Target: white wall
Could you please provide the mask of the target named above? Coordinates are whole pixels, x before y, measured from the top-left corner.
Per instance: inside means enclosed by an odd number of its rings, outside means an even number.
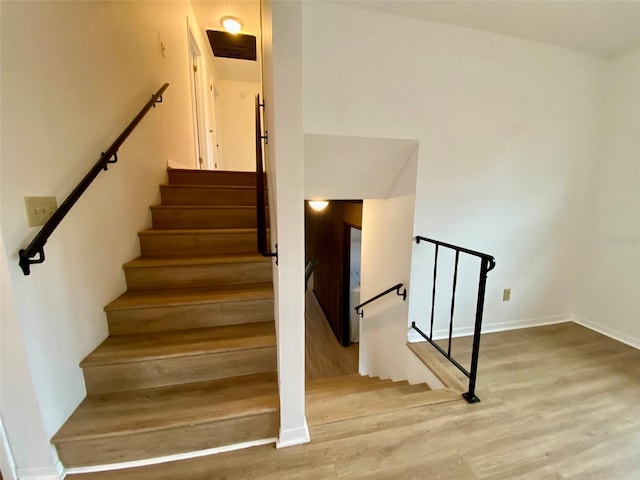
[[[305,134],[305,151],[304,155],[305,171],[305,199],[336,199],[388,198],[405,168],[412,158],[417,145],[416,140],[399,139]],[[411,193],[415,192],[415,177]]]
[[[595,195],[591,220],[584,242],[589,248],[582,270],[584,275],[576,307],[577,321],[632,345],[640,349],[640,297],[638,293],[640,285],[640,143],[638,139],[640,132],[640,48],[609,61],[607,68],[603,122],[603,141],[596,174]]]
[[[261,92],[261,83],[219,80],[218,85],[220,103],[222,142],[224,146],[224,161],[225,169],[237,171],[255,171],[256,154],[255,145],[255,95]]]
[[[53,435],[86,394],[79,362],[108,334],[103,307],[126,289],[121,264],[140,254],[136,232],[150,224],[149,205],[158,201],[158,184],[165,181],[167,158],[182,163],[194,162],[186,17],[195,22],[189,2],[2,2],[2,48],[1,89],[2,100],[1,193],[1,226],[15,308],[46,437]],[[152,109],[119,152],[119,162],[100,175],[45,246],[46,263],[34,266],[30,276],[24,276],[17,266],[17,252],[31,240],[38,229],[26,226],[23,197],[27,195],[56,195],[59,204],[158,87],[167,81],[171,84],[158,108]],[[19,467],[43,461],[35,448],[15,447]],[[13,445],[26,445],[28,432],[8,431]],[[166,59],[160,54],[160,38],[166,45]],[[3,418],[9,424],[17,419]]]
[[[0,327],[0,417],[6,442],[2,449],[2,461],[0,465],[5,479],[16,478],[15,466],[19,465],[22,473],[38,469],[42,474],[42,468],[47,469],[49,473],[55,474],[54,462],[31,380],[23,338],[15,312],[3,242],[0,235],[0,268],[1,272]]]
[[[580,242],[587,215],[583,207],[588,200],[597,152],[599,128],[598,119],[604,60],[555,47],[463,28],[368,11],[324,2],[306,2],[303,7],[304,61],[304,126],[306,134],[345,135],[391,138],[415,138],[419,143],[414,232],[495,255],[498,266],[489,276],[484,325],[497,327],[562,320],[570,316],[578,270],[585,251]],[[416,252],[413,262],[412,283],[414,290],[423,291],[416,279],[430,277],[427,257]],[[512,288],[512,301],[502,303],[502,288]]]
[[[361,300],[365,301],[398,283],[404,283],[407,291],[411,292],[409,281],[411,264],[414,194],[382,200],[372,199],[363,201],[361,275]],[[365,307],[360,323],[359,369],[361,374],[391,379],[395,381],[407,380],[411,383],[426,383],[435,388],[443,386],[406,346],[407,338],[407,320],[410,295],[406,301],[395,294],[390,294]]]
[[[271,219],[271,241],[278,244],[279,264],[274,270],[275,307],[278,344],[278,366],[280,397],[280,431],[277,447],[285,447],[310,441],[305,416],[305,346],[304,297],[304,139],[302,125],[302,50],[301,46],[302,8],[299,0],[287,2],[265,1],[263,5],[263,30],[266,112],[269,135],[267,154]],[[277,208],[277,215],[272,214]]]

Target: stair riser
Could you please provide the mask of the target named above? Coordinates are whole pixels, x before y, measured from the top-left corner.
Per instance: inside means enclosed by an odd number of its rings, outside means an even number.
[[[276,347],[268,347],[219,353],[167,358],[100,366],[85,366],[83,370],[87,391],[89,395],[182,384],[276,371]]]
[[[270,262],[258,261],[260,262],[245,262],[239,263],[190,265],[182,266],[178,265],[170,266],[142,267],[125,267],[125,275],[129,291],[177,288],[204,287],[211,286],[253,283],[272,282],[272,267]]]
[[[166,186],[161,186],[161,197],[163,205],[212,206],[256,206],[256,191],[252,188],[248,189],[240,188],[197,188]]]
[[[227,186],[256,186],[256,176],[255,172],[233,172],[211,171],[200,171],[168,170],[169,183],[172,185],[207,185],[214,186],[218,185]]]
[[[257,252],[257,237],[255,231],[245,233],[204,233],[182,234],[178,233],[172,234],[157,234],[149,235],[143,233],[139,235],[142,255],[147,256],[190,255],[199,255],[233,253],[250,253]]]
[[[279,425],[279,414],[275,411],[261,414],[196,425],[188,425],[164,430],[94,439],[72,441],[56,444],[59,457],[64,466],[68,468],[99,465],[139,460],[224,446],[232,444],[277,437]]]
[[[152,207],[151,210],[153,226],[159,229],[183,229],[206,228],[256,228],[256,212],[255,208],[226,209],[222,208],[209,209],[205,208],[170,208],[172,207],[158,208]]]
[[[158,332],[251,323],[270,321],[273,319],[274,305],[273,299],[261,299],[259,300],[226,302],[203,304],[110,311],[107,312],[110,335],[120,335],[153,332]]]

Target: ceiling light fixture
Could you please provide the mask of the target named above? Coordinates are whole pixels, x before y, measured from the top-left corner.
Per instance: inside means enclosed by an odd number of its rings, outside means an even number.
[[[311,200],[313,201],[308,201],[309,206],[314,210],[317,211],[321,211],[325,209],[328,206],[329,202],[324,200]]]
[[[227,32],[234,34],[239,33],[243,25],[240,19],[230,16],[225,16],[220,19],[221,24]]]

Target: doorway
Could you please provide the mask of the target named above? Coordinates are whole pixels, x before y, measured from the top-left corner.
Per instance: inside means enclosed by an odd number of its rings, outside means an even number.
[[[360,304],[360,281],[361,259],[361,247],[362,233],[360,228],[348,226],[349,231],[345,237],[346,242],[348,242],[348,248],[344,249],[346,256],[345,263],[349,265],[348,269],[349,279],[344,285],[348,285],[347,300],[346,304],[349,321],[350,333],[349,335],[350,343],[359,343],[360,318],[355,311],[355,307]]]

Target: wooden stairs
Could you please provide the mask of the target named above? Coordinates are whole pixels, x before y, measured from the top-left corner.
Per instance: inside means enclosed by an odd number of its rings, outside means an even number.
[[[405,381],[395,381],[353,374],[313,380],[306,384],[306,410],[307,420],[310,427],[355,419],[369,416],[382,415],[393,412],[435,404],[461,400],[460,393],[449,389],[431,390],[429,386],[423,383],[412,385]]]
[[[160,186],[162,205],[151,207],[153,228],[139,233],[141,256],[123,266],[129,290],[105,307],[110,336],[81,362],[88,395],[52,440],[66,469],[134,461],[277,437],[279,424],[279,404],[276,373],[276,347],[271,260],[256,254],[255,173],[179,170],[169,169],[169,184]]]

